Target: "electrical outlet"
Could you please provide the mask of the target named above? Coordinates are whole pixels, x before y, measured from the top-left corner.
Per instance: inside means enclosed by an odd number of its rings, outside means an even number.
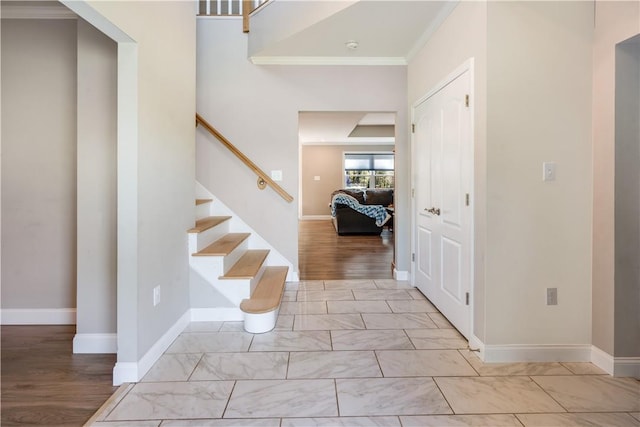
[[[278,182],[283,180],[283,177],[282,170],[272,170],[271,173],[271,177],[273,181],[278,181]]]
[[[549,305],[556,305],[558,304],[557,293],[557,288],[547,288],[547,297],[546,304]]]
[[[156,306],[160,303],[161,297],[161,292],[160,287],[158,284],[153,290],[153,305]]]

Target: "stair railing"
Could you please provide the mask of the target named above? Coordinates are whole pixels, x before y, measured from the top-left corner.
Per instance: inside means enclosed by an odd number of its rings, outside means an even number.
[[[243,16],[243,32],[248,33],[249,31],[249,15],[268,1],[269,0],[198,0],[198,16]]]
[[[293,201],[293,197],[274,181],[261,169],[209,123],[198,114],[196,112],[196,126],[200,125],[216,138],[258,176],[257,184],[258,188],[263,189],[268,185],[272,187],[284,200],[290,203]]]

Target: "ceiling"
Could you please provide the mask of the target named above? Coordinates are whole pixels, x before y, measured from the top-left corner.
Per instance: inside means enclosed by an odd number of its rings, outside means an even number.
[[[299,142],[303,145],[347,145],[352,144],[383,145],[393,145],[395,140],[394,136],[395,113],[367,112],[299,112]],[[352,136],[355,128],[357,136]]]
[[[250,53],[252,62],[259,64],[328,64],[405,65],[412,56],[428,39],[458,4],[458,0],[439,1],[425,0],[377,0],[341,1],[346,5],[334,12],[318,16],[315,22],[307,15],[306,22],[302,29],[298,22],[292,22],[289,16],[279,22],[278,10],[282,14],[286,13],[285,8],[291,9],[295,3],[284,0],[276,0],[265,4],[265,18],[279,27],[280,37],[262,46],[259,51]],[[346,46],[349,41],[357,41],[357,49],[351,49]],[[291,25],[292,29],[288,32],[281,27]],[[251,19],[258,21],[262,18],[257,15]],[[265,37],[262,32],[256,37]]]

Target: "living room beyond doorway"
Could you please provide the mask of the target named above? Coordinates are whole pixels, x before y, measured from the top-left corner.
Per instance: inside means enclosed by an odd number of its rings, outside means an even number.
[[[351,235],[339,236],[330,220],[299,220],[299,272],[300,280],[347,279],[392,279],[393,247],[394,243],[393,234],[386,232],[381,235]]]

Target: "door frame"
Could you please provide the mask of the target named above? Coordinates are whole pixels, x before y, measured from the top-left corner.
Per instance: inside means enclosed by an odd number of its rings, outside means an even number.
[[[470,188],[475,190],[475,109],[474,105],[475,95],[475,85],[474,58],[469,58],[451,72],[442,80],[434,86],[424,95],[411,105],[411,123],[415,124],[415,112],[417,107],[437,93],[450,83],[463,74],[469,71],[470,79],[469,95],[470,129],[470,175],[471,179]],[[469,206],[471,210],[469,237],[470,276],[469,291],[469,334],[468,341],[475,340],[474,320],[475,256],[475,242],[476,238],[475,221],[475,195],[473,190],[470,194]],[[410,164],[411,176],[411,216],[410,240],[411,250],[411,285],[415,287],[416,269],[415,255],[416,251],[416,231],[417,226],[415,194],[416,182],[416,161],[415,134],[411,131],[410,146],[411,160]]]

